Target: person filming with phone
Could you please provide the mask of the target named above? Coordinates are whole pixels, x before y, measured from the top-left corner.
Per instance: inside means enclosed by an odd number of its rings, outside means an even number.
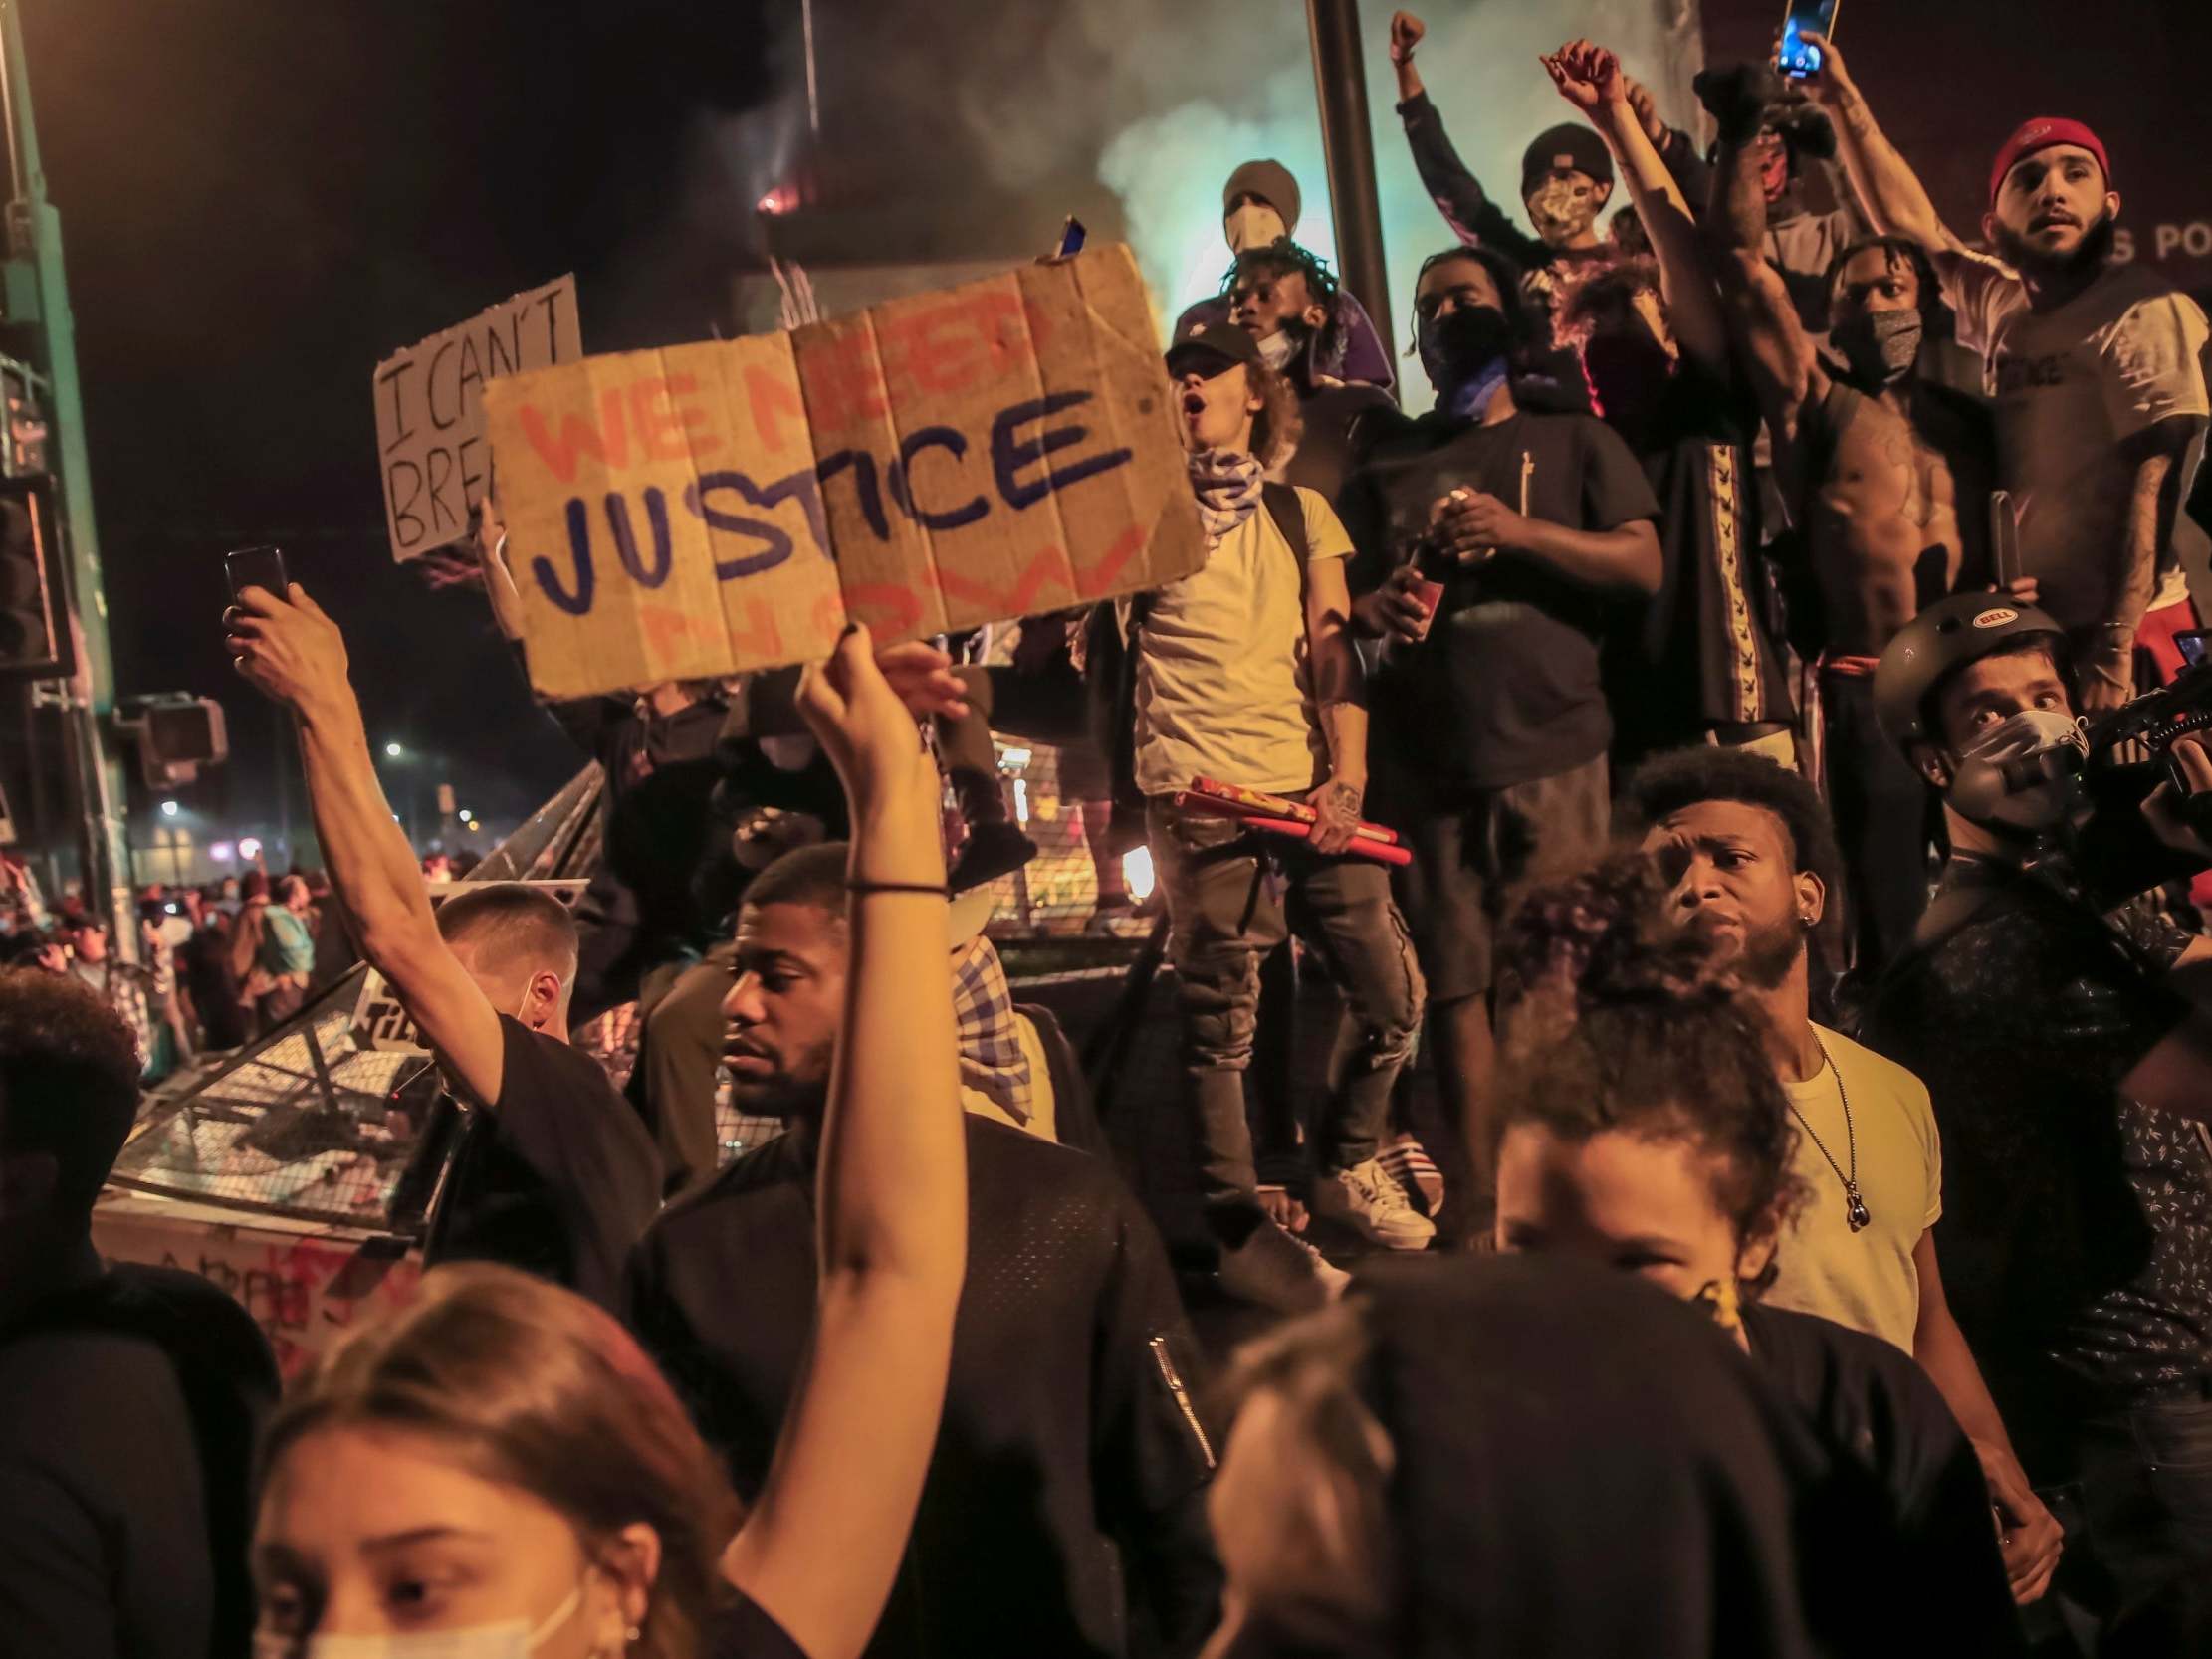
[[[2139,1609],[2212,1572],[2212,1028],[2211,945],[2123,899],[2212,861],[2212,847],[2186,822],[2186,800],[2212,787],[2212,757],[2196,735],[2173,741],[2155,789],[2132,767],[2101,766],[2078,721],[2065,628],[2049,613],[1988,593],[1954,595],[1925,608],[1892,638],[1874,677],[1875,710],[1898,750],[1943,797],[1951,856],[1909,948],[1886,969],[1869,1011],[1867,1041],[1926,1082],[1945,1152],[1945,1211],[1937,1226],[1949,1300],[2032,1482],[2068,1531],[2056,1592],[2100,1619]]]

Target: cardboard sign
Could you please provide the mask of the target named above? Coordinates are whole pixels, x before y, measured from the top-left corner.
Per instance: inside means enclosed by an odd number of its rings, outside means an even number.
[[[491,468],[484,424],[482,387],[493,376],[574,362],[582,356],[574,277],[570,275],[507,301],[379,363],[373,378],[380,469],[391,544],[395,560],[404,561],[453,542],[467,532],[469,513],[488,488]]]
[[[548,697],[571,697],[788,664],[825,656],[851,615],[885,641],[915,638],[1156,586],[1199,569],[1206,554],[1148,298],[1128,248],[1115,246],[782,333],[604,357],[492,382],[484,396],[533,685]]]

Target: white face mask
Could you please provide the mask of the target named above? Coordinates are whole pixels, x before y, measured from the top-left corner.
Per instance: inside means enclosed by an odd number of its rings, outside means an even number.
[[[1248,202],[1226,215],[1224,222],[1224,235],[1232,252],[1241,253],[1247,249],[1266,247],[1289,234],[1281,216],[1275,209],[1262,203]]]
[[[1971,822],[2033,833],[2053,829],[2068,819],[2078,800],[2077,778],[2087,754],[2087,740],[2078,721],[2057,711],[2029,710],[2013,715],[1994,726],[1974,746],[1959,755],[1946,798],[1953,809]]]
[[[1299,343],[1289,328],[1281,328],[1275,333],[1256,342],[1262,360],[1270,368],[1279,372],[1285,368],[1297,351]]]
[[[319,1634],[301,1637],[256,1630],[253,1639],[253,1659],[527,1659],[578,1610],[584,1589],[580,1580],[560,1606],[535,1627],[522,1617],[463,1630],[373,1635]]]

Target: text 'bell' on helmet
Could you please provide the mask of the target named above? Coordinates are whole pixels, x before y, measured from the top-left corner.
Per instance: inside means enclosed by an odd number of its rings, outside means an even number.
[[[1927,725],[1929,695],[1954,669],[2015,646],[2021,639],[2042,636],[2063,642],[2065,632],[2048,613],[1998,592],[1958,592],[1928,605],[1895,634],[1881,653],[1874,679],[1874,701],[1879,726],[1891,744],[1907,755],[1915,742],[1932,741],[1937,737]]]

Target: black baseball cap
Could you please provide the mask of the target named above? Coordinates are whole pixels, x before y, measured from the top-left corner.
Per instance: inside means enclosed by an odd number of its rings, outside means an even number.
[[[1164,357],[1171,373],[1184,372],[1184,364],[1199,370],[1205,378],[1212,378],[1235,363],[1257,366],[1262,360],[1257,343],[1245,329],[1230,323],[1214,323],[1200,326],[1171,346]]]

